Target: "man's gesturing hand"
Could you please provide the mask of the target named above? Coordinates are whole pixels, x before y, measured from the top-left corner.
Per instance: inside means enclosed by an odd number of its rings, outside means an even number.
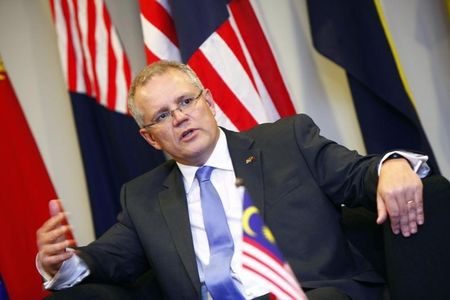
[[[38,260],[45,271],[53,277],[58,271],[64,261],[68,259],[73,255],[73,251],[66,251],[66,248],[74,244],[74,240],[66,240],[65,236],[70,230],[70,226],[66,225],[62,225],[65,215],[60,208],[59,200],[50,200],[49,205],[51,216],[37,231]]]

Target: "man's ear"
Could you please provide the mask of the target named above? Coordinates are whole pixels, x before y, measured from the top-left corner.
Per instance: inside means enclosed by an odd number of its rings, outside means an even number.
[[[144,128],[141,128],[139,131],[140,134],[147,142],[149,144],[153,147],[158,150],[161,150],[162,148],[161,146],[153,136],[152,134],[148,132],[149,131]]]
[[[204,92],[204,98],[209,107],[212,112],[212,113],[215,117],[216,112],[215,107],[215,103],[212,94],[209,89],[205,89]]]

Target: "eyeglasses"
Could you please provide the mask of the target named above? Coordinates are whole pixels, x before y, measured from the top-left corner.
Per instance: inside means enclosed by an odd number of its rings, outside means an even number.
[[[179,111],[185,114],[190,114],[195,108],[196,104],[201,96],[204,90],[202,89],[197,96],[193,97],[190,97],[182,99],[178,104],[176,109],[172,110],[162,111],[156,114],[156,115],[151,123],[146,124],[141,127],[143,128],[148,128],[155,125],[160,125],[167,124],[173,117],[174,112],[178,110]]]

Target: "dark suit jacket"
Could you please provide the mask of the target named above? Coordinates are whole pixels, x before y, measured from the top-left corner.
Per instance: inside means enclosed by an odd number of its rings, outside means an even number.
[[[242,178],[262,216],[276,238],[279,247],[304,288],[313,288],[323,286],[335,286],[345,291],[355,299],[370,299],[363,287],[356,282],[382,283],[382,279],[346,240],[340,226],[340,206],[344,203],[349,206],[363,205],[374,208],[377,177],[376,170],[379,158],[372,156],[363,157],[319,135],[319,129],[307,115],[297,115],[274,123],[261,125],[246,132],[238,133],[225,130],[236,177]],[[124,185],[121,196],[123,210],[118,218],[118,223],[99,239],[81,250],[81,255],[91,270],[91,279],[124,282],[133,280],[150,267],[153,271],[157,281],[165,295],[172,299],[200,299],[200,284],[191,234],[186,197],[181,174],[175,162],[169,161]],[[256,158],[247,164],[246,159],[252,155]]]

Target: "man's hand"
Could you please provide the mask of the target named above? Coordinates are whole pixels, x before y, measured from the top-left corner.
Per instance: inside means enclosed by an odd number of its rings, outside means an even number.
[[[412,169],[406,159],[400,158],[385,161],[382,165],[377,190],[377,206],[378,214],[377,223],[380,224],[384,223],[389,215],[391,223],[391,228],[394,234],[402,233],[406,237],[417,232],[418,226],[424,224],[423,197],[423,186],[419,177]]]
[[[73,251],[66,251],[66,248],[74,244],[74,240],[66,240],[65,234],[70,231],[70,226],[66,225],[62,225],[62,223],[65,218],[65,214],[60,209],[59,200],[51,200],[49,203],[50,211],[52,216],[37,230],[38,259],[41,265],[46,272],[53,277],[58,271],[64,261],[68,259],[73,255]]]

